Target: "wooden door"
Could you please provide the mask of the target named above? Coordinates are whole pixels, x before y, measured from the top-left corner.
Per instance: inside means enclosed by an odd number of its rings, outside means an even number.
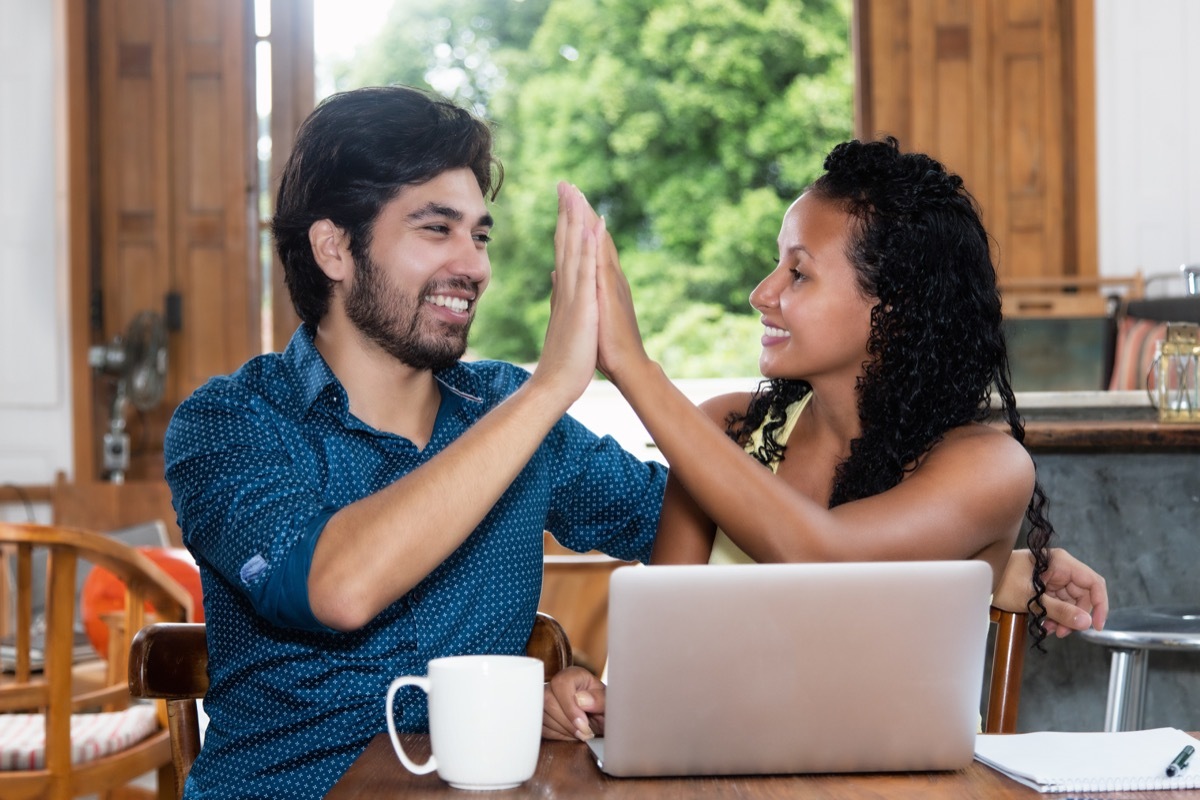
[[[1093,12],[1090,0],[856,0],[854,27],[856,58],[856,135],[863,139],[894,134],[904,149],[928,152],[961,176],[982,207],[986,227],[996,241],[997,269],[1001,279],[1057,278],[1096,276],[1094,72]]]
[[[75,385],[75,475],[80,481],[101,477],[100,438],[108,424],[113,382],[87,368],[87,346],[111,342],[142,309],[160,312],[171,323],[165,400],[153,411],[127,415],[132,443],[131,478],[162,478],[161,437],[174,407],[210,376],[231,371],[259,351],[259,271],[256,266],[257,223],[252,200],[258,191],[253,149],[256,140],[250,0],[67,0],[68,40],[84,46],[68,52],[72,190],[88,196],[86,209],[71,203],[72,305],[76,331],[72,356]]]

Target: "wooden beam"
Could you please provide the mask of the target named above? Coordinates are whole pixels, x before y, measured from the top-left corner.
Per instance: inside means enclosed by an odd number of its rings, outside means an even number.
[[[66,65],[66,147],[68,284],[70,361],[69,370],[72,394],[73,445],[74,477],[79,480],[96,480],[98,473],[91,370],[88,362],[88,352],[91,342],[91,294],[94,239],[93,164],[91,157],[91,127],[94,110],[90,63],[89,20],[91,6],[88,0],[65,0],[63,17]]]

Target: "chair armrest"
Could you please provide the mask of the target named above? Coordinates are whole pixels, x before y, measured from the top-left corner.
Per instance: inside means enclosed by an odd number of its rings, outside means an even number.
[[[989,684],[987,711],[983,726],[984,733],[1016,733],[1026,637],[1027,614],[1004,611],[992,606],[990,610],[990,621],[997,624]]]
[[[174,700],[203,698],[208,688],[206,628],[203,623],[156,623],[142,627],[131,642],[128,677],[130,692],[136,697]]]
[[[544,664],[544,680],[549,681],[555,674],[573,663],[572,649],[567,635],[561,624],[550,615],[543,612],[537,612],[526,650],[527,655],[542,660]]]

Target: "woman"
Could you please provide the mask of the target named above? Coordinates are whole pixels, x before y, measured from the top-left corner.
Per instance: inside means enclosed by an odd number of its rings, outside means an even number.
[[[652,562],[661,563],[982,559],[991,565],[998,585],[1023,522],[1027,522],[1032,574],[1031,626],[1038,641],[1045,637],[1043,598],[1052,532],[1011,389],[995,273],[979,211],[959,178],[925,155],[901,153],[895,140],[839,144],[825,160],[825,173],[790,206],[782,222],[777,266],[749,295],[764,324],[760,365],[765,381],[756,392],[718,396],[696,409],[672,384],[642,348],[630,293],[610,245],[599,264],[599,366],[636,411],[671,466]],[[569,672],[556,679],[547,695],[546,736],[590,736],[586,704],[602,688],[590,675]],[[1008,431],[984,424],[993,390]]]

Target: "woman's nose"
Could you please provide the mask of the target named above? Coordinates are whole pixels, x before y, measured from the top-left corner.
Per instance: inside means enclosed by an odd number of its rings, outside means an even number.
[[[774,280],[779,270],[775,270],[767,276],[751,291],[749,298],[751,306],[759,310],[777,306],[779,293]]]

